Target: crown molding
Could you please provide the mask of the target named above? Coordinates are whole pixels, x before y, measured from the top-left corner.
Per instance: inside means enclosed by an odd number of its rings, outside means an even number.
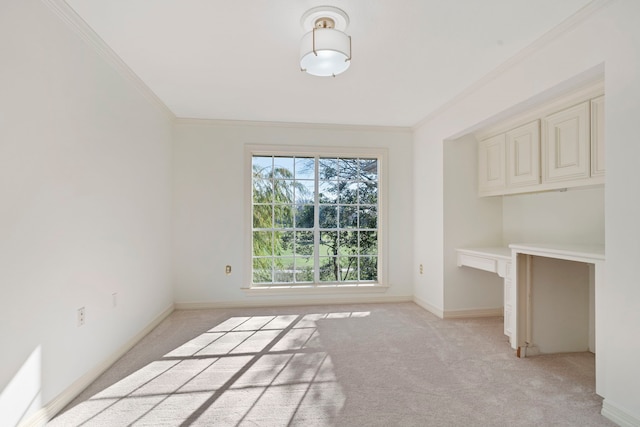
[[[586,20],[590,16],[605,6],[613,2],[615,0],[594,0],[534,41],[480,79],[419,121],[412,128],[414,131],[433,120],[449,109],[462,102],[472,94],[511,68],[515,66],[537,51],[543,48],[561,36],[569,32]]]
[[[361,125],[339,124],[319,123],[297,122],[258,121],[240,120],[203,119],[191,118],[175,118],[174,125],[212,126],[210,127],[268,127],[281,128],[327,130],[337,130],[367,132],[412,133],[413,129],[409,127],[391,126]]]
[[[84,41],[101,57],[109,64],[123,77],[128,81],[149,101],[171,120],[175,120],[175,115],[166,105],[105,42],[64,0],[41,0],[44,4],[58,16],[64,23]]]

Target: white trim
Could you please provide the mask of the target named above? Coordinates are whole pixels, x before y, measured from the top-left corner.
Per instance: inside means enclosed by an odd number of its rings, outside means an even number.
[[[111,355],[75,381],[61,393],[32,415],[20,423],[21,426],[40,426],[45,424],[55,416],[87,387],[93,382],[113,364],[174,311],[174,304],[171,304],[157,316],[144,328],[125,343]]]
[[[622,427],[640,427],[640,418],[638,418],[626,411],[614,405],[606,398],[603,402],[602,407],[601,414],[606,418],[612,421]]]
[[[445,310],[443,319],[477,318],[480,317],[494,317],[503,316],[503,307],[497,307],[499,308],[477,309],[451,310]]]
[[[413,298],[413,302],[433,314],[442,319],[476,318],[479,317],[494,317],[503,316],[503,307],[483,309],[446,310],[436,307],[425,301],[415,296]]]
[[[84,41],[101,57],[109,64],[123,77],[127,80],[149,101],[171,120],[175,120],[176,116],[167,106],[146,84],[107,44],[64,0],[40,0],[47,6],[74,32]]]
[[[436,307],[421,299],[415,296],[413,298],[413,302],[427,311],[442,319],[443,319],[443,310],[440,308]]]
[[[413,302],[412,296],[406,295],[404,296],[382,296],[378,297],[370,296],[347,296],[341,297],[335,296],[327,298],[303,298],[287,299],[281,298],[253,300],[248,299],[244,300],[219,301],[203,302],[176,302],[175,305],[176,310],[204,309],[249,308],[266,307],[300,306],[338,304],[336,305],[353,304],[390,303]]]
[[[245,288],[241,288],[244,293],[251,296],[291,295],[331,295],[347,293],[386,293],[390,287],[385,285],[363,284],[350,285],[346,284],[334,285],[316,285],[268,286],[257,286]]]
[[[425,125],[449,109],[462,102],[473,93],[533,54],[551,43],[564,34],[569,32],[587,19],[593,14],[601,8],[612,2],[614,0],[594,0],[571,16],[536,40],[481,78],[447,102],[426,116],[426,117],[415,124],[411,129],[416,130]]]
[[[339,130],[369,132],[413,133],[413,129],[409,127],[362,125],[339,124],[319,123],[289,122],[261,121],[239,120],[208,119],[188,118],[179,118],[174,121],[176,125],[206,126],[217,127],[267,127],[314,130]]]

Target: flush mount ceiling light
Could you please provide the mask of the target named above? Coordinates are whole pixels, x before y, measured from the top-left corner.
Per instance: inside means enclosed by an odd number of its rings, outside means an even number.
[[[302,71],[315,76],[335,76],[349,69],[351,58],[351,37],[344,33],[349,22],[347,14],[340,9],[329,6],[319,6],[311,9],[304,14],[301,21],[304,30],[308,31],[301,40],[300,59],[300,66]]]

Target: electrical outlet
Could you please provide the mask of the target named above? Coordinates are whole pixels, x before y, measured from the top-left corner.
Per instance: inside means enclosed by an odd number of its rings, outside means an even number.
[[[422,275],[424,271],[423,266],[423,264],[419,264],[419,273]]]
[[[78,327],[83,326],[85,323],[86,318],[85,307],[82,307],[78,309],[77,314],[77,319]]]
[[[232,269],[231,265],[226,265],[225,269],[225,273],[226,275],[230,275],[232,271]]]

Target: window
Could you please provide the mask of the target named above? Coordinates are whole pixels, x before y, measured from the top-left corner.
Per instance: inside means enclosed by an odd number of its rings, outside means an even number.
[[[287,153],[279,152],[251,152],[251,287],[379,284],[381,280],[381,234],[379,228],[381,216],[381,189],[380,180],[381,156],[362,153],[317,154],[306,152]]]

